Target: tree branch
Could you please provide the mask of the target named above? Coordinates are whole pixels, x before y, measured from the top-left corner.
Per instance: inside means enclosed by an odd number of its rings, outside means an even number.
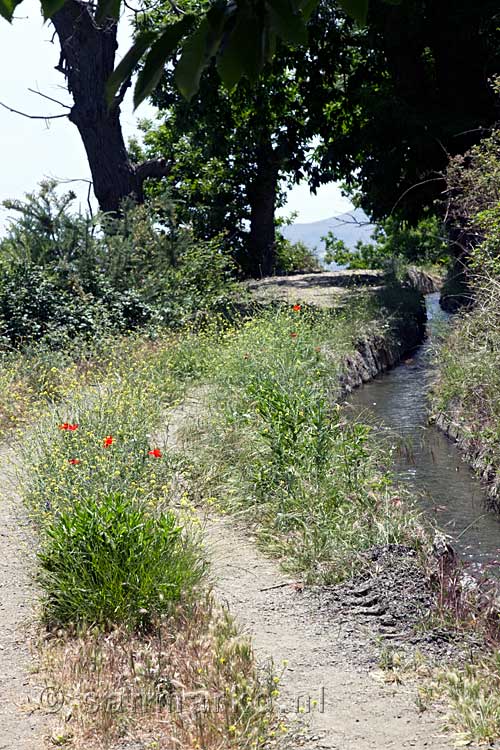
[[[71,106],[68,105],[43,93],[38,90],[32,89],[33,88],[28,88],[28,92],[29,91],[57,104],[64,108],[71,110]]]
[[[25,117],[30,119],[39,120],[43,120],[47,121],[49,120],[62,118],[66,118],[70,115],[66,114],[53,115],[45,116],[31,115],[27,113],[20,111],[10,107],[2,102],[0,102],[0,106],[6,109],[11,112]]]
[[[152,159],[139,164],[136,168],[136,173],[138,181],[141,187],[146,179],[154,178],[158,179],[169,175],[171,170],[171,164],[164,159]]]

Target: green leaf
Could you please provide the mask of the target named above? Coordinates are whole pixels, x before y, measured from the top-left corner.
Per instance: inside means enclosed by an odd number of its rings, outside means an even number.
[[[261,37],[261,28],[256,18],[251,13],[248,7],[244,6],[238,9],[236,22],[233,29],[228,35],[217,61],[217,67],[219,75],[225,86],[229,90],[233,89],[243,75],[247,75],[251,78],[255,78],[261,67],[261,61],[259,55],[259,45]]]
[[[346,12],[360,24],[365,25],[368,11],[368,4],[369,0],[339,0],[340,4]]]
[[[206,16],[195,31],[184,43],[181,57],[176,67],[174,76],[178,87],[184,97],[189,101],[198,90],[201,74],[220,45],[223,31],[223,23],[215,27],[208,22]]]
[[[152,46],[145,60],[144,66],[140,72],[137,81],[134,92],[134,109],[155,89],[159,82],[163,73],[165,64],[168,59],[176,49],[180,41],[192,27],[195,17],[190,14],[182,17],[182,19],[167,27]]]
[[[120,16],[121,0],[99,0],[95,18],[98,25],[108,18],[112,18],[118,21]]]
[[[303,44],[307,42],[307,29],[302,15],[296,11],[289,0],[267,0],[267,4],[271,25],[273,29],[279,37],[289,44],[298,45]]]
[[[108,80],[106,87],[106,93],[108,106],[112,105],[115,96],[121,84],[133,74],[135,68],[140,60],[155,38],[156,34],[152,32],[145,32],[138,36],[133,45],[120,62]]]
[[[11,22],[15,8],[23,1],[21,0],[0,0],[0,15],[6,19],[7,21]]]
[[[41,0],[42,11],[45,20],[50,19],[64,4],[66,0]]]

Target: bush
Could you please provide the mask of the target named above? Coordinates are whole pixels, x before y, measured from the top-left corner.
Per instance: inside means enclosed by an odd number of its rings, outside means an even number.
[[[300,241],[293,243],[283,237],[278,235],[276,243],[276,272],[279,274],[308,273],[322,270],[322,266],[317,257],[304,243]]]
[[[121,623],[136,628],[149,628],[160,615],[168,612],[174,602],[191,589],[201,578],[203,566],[193,544],[187,542],[171,511],[155,518],[120,494],[113,494],[99,501],[77,503],[70,511],[64,511],[45,528],[45,544],[39,554],[40,569],[39,580],[45,593],[44,606],[44,618],[48,626],[75,624],[98,625],[106,627]]]
[[[351,269],[374,269],[383,268],[395,258],[399,258],[405,262],[421,264],[446,264],[449,260],[448,241],[446,233],[441,221],[435,215],[427,215],[414,226],[390,217],[377,226],[371,237],[374,242],[368,243],[358,242],[354,250],[349,250],[343,241],[339,240],[330,232],[323,239],[326,248],[325,263],[335,262]]]
[[[69,193],[59,198],[55,191],[56,183],[42,183],[39,194],[28,194],[25,201],[5,202],[6,206],[20,215],[10,225],[8,235],[0,244],[0,332],[7,344],[17,346],[20,342],[46,340],[53,346],[60,346],[68,337],[100,335],[104,332],[125,331],[152,324],[178,325],[198,315],[199,311],[219,306],[231,293],[232,263],[220,240],[198,241],[189,229],[177,225],[174,207],[164,194],[147,205],[124,204],[122,216],[97,215],[94,219],[70,213],[70,205],[75,195]]]

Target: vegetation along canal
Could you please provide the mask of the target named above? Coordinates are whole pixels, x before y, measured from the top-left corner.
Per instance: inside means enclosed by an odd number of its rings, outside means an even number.
[[[487,499],[478,480],[464,462],[455,444],[435,427],[428,424],[428,394],[433,375],[431,358],[432,340],[441,327],[447,324],[449,316],[439,307],[439,293],[426,295],[428,323],[428,337],[425,343],[400,365],[353,392],[349,400],[356,413],[365,419],[370,414],[370,422],[375,422],[376,429],[384,431],[395,444],[398,436],[403,438],[403,449],[396,451],[394,467],[395,477],[410,489],[425,512],[441,530],[451,537],[450,541],[455,550],[474,567],[480,564],[492,567],[492,573],[496,568],[493,562],[500,559],[500,516],[487,509]]]

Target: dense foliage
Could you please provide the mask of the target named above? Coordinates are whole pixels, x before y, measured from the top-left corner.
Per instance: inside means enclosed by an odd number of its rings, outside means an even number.
[[[195,240],[191,231],[178,224],[173,204],[163,194],[146,206],[129,206],[120,218],[99,215],[93,219],[69,212],[73,194],[58,197],[53,183],[42,184],[40,193],[28,195],[26,201],[7,202],[8,207],[18,212],[19,218],[12,221],[7,236],[0,245],[0,332],[6,345],[44,338],[56,345],[70,335],[90,336],[108,331],[123,331],[145,326],[164,325],[174,326],[220,303],[230,292],[232,263],[218,240],[206,241]]]
[[[384,268],[395,260],[408,263],[430,265],[449,263],[449,245],[446,231],[441,221],[434,215],[428,215],[413,226],[392,216],[378,225],[372,235],[373,242],[365,243],[359,240],[354,251],[350,250],[331,231],[324,239],[326,252],[324,260],[328,263],[333,262],[354,269]]]

